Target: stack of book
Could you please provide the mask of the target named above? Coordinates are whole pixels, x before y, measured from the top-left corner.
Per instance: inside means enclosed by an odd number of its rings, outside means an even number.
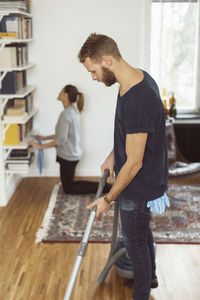
[[[14,122],[18,123],[23,122],[32,111],[33,109],[33,100],[32,93],[25,98],[21,98],[11,99],[8,101],[4,111],[4,115],[3,118],[4,122]]]
[[[33,109],[33,95],[31,92],[30,94],[25,97],[26,98],[22,98],[10,99],[10,100],[12,104],[11,106],[21,105],[25,107],[25,111],[29,114]]]
[[[26,77],[26,72],[24,71],[15,71],[11,72],[7,72],[5,77],[3,78],[2,82],[2,86],[0,90],[0,94],[16,94],[18,90],[23,88],[25,87],[27,82]],[[2,72],[1,73],[2,75]]]
[[[30,10],[30,0],[15,0],[9,1],[5,0],[1,0],[0,3],[0,10],[8,10],[19,11],[17,10],[21,11],[25,11],[29,12]]]
[[[8,128],[5,133],[4,144],[6,146],[16,146],[23,142],[25,137],[32,131],[33,127],[33,119],[32,117],[29,121],[24,124],[11,124]]]
[[[28,49],[26,44],[10,44],[12,45],[5,46],[0,52],[0,64],[1,68],[15,68],[15,67],[24,65],[28,63]]]
[[[19,16],[15,15],[13,16],[4,16],[1,22],[1,27],[0,38],[11,39],[28,39],[32,38],[32,19],[27,17]]]
[[[24,121],[28,115],[25,111],[25,106],[21,105],[15,105],[7,109],[7,112],[5,116],[4,117],[4,121],[12,121],[13,123],[14,119],[16,123],[16,118],[20,120]],[[19,120],[18,122],[20,122]]]
[[[34,152],[28,149],[13,149],[8,157],[6,161],[6,167],[8,170],[12,170],[21,171],[26,170],[29,168],[33,158]]]

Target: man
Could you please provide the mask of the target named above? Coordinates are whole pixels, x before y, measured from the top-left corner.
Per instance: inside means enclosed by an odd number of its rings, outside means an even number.
[[[165,131],[165,113],[156,83],[147,72],[135,68],[129,65],[122,57],[115,41],[108,36],[97,34],[91,34],[82,47],[79,53],[79,60],[91,74],[92,79],[105,83],[106,86],[110,86],[117,82],[119,83],[119,91],[115,116],[114,147],[101,167],[102,174],[107,167],[112,177],[115,168],[116,179],[111,189],[107,195],[98,199],[86,208],[90,209],[97,205],[96,216],[106,212],[110,209],[110,206],[118,197],[120,202],[120,211],[123,237],[124,243],[132,263],[134,275],[134,300],[148,300],[152,283],[152,280],[156,280],[155,267],[155,259],[153,251],[153,239],[150,226],[151,211],[162,213],[165,209],[165,204],[169,205],[165,192],[167,188],[168,172],[168,162]]]

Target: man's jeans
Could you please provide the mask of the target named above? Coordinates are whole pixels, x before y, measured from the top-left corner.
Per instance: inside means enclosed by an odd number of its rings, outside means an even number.
[[[133,300],[149,300],[149,297],[151,288],[151,279],[155,277],[155,258],[152,231],[151,233],[150,224],[151,214],[146,202],[138,201],[133,201],[121,198],[120,199],[120,212],[122,228],[122,232],[124,243],[133,266],[134,282],[134,295]]]

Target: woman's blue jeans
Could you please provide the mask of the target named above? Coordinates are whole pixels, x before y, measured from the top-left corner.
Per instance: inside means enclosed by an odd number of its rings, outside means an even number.
[[[155,262],[154,245],[153,236],[150,227],[150,223],[151,215],[150,210],[147,206],[147,202],[137,201],[133,201],[121,198],[120,199],[120,211],[122,230],[123,240],[129,256],[132,263],[133,268],[134,280],[134,293],[133,300],[149,300],[149,298],[151,287],[151,282],[152,278],[155,278]]]

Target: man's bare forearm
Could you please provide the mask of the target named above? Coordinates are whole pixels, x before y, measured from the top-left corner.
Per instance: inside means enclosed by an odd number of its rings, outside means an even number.
[[[117,198],[121,193],[128,185],[134,178],[142,167],[142,163],[139,163],[131,164],[127,161],[121,169],[112,187],[107,196],[110,201],[116,200]]]
[[[108,156],[108,158],[113,159],[114,162],[114,150],[112,148],[112,150]]]

